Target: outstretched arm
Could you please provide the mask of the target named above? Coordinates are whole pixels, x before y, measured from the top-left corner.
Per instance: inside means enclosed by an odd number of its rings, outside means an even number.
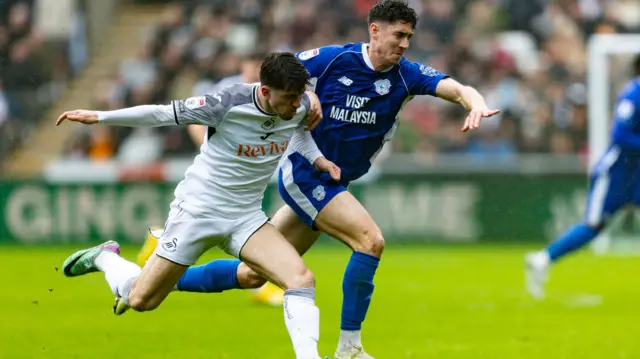
[[[88,124],[103,123],[109,125],[113,125],[135,127],[153,127],[177,124],[176,116],[172,105],[144,105],[111,111],[106,111],[76,110],[64,112],[56,122],[56,127],[66,120]]]
[[[462,128],[463,132],[478,128],[482,118],[490,117],[498,114],[501,110],[493,109],[489,109],[482,95],[476,90],[469,86],[465,86],[450,78],[445,78],[440,81],[437,86],[435,92],[436,96],[450,102],[459,104],[465,108],[469,113]]]

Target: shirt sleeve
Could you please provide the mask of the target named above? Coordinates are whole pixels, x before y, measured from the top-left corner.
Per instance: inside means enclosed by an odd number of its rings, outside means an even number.
[[[299,153],[303,156],[312,164],[319,158],[323,156],[322,152],[319,149],[312,136],[310,131],[304,131],[304,124],[302,124],[295,129],[295,130],[290,143],[292,150]]]
[[[143,105],[111,111],[97,111],[98,117],[98,121],[106,125],[111,125],[133,127],[154,127],[165,126],[175,124],[173,109],[171,105]]]
[[[309,73],[311,78],[317,78],[321,76],[335,58],[336,58],[343,48],[342,46],[333,45],[300,52],[296,54],[297,59],[303,64]]]
[[[215,93],[193,97],[183,100],[172,101],[171,105],[173,110],[175,123],[179,125],[198,124],[210,127],[217,127],[232,106],[232,101],[233,89],[238,86],[229,86]]]
[[[404,66],[406,70],[402,72],[406,74],[409,90],[411,95],[428,95],[435,96],[435,93],[438,83],[449,76],[439,71],[428,66],[417,63],[406,61]]]

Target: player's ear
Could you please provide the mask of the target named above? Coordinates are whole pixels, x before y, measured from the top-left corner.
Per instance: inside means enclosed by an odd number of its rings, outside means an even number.
[[[369,26],[370,35],[372,39],[377,40],[378,34],[380,30],[380,26],[379,25],[375,23],[371,23]]]
[[[269,97],[271,91],[270,91],[269,87],[265,86],[261,86],[260,90],[261,90],[262,95],[266,97]]]

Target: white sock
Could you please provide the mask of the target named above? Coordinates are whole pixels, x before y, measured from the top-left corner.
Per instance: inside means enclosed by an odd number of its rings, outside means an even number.
[[[142,269],[137,265],[124,259],[117,254],[109,251],[104,251],[96,257],[95,262],[96,266],[104,273],[107,281],[114,295],[121,296],[128,304],[128,296],[135,280],[139,275]]]
[[[288,289],[284,295],[284,313],[285,323],[291,338],[295,353],[297,359],[315,359],[319,358],[318,350],[319,330],[319,310],[315,305],[314,299],[316,290],[312,288]]]
[[[550,258],[548,253],[545,249],[535,253],[533,257],[534,264],[539,267],[547,267],[550,263]]]
[[[361,331],[359,330],[349,331],[345,330],[341,330],[340,335],[337,352],[341,353],[345,352],[354,347],[362,347],[361,338]]]

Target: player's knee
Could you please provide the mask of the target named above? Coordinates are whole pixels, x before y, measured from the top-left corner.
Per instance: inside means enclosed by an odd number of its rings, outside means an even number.
[[[128,300],[129,307],[134,310],[138,312],[150,311],[156,309],[159,305],[161,301],[153,300],[152,296],[140,295],[134,291],[129,295]]]
[[[377,228],[374,229],[365,229],[359,234],[358,239],[352,249],[356,251],[362,252],[380,258],[385,246],[385,241],[381,231]]]
[[[260,287],[266,283],[266,279],[265,279],[242,262],[238,267],[237,275],[239,286],[244,289],[256,288]]]
[[[290,276],[285,280],[284,285],[285,290],[289,289],[304,288],[315,288],[315,278],[313,273],[304,265],[292,272]]]

